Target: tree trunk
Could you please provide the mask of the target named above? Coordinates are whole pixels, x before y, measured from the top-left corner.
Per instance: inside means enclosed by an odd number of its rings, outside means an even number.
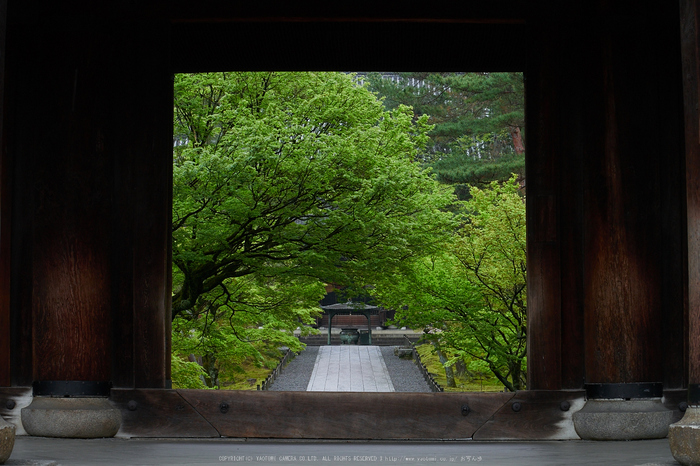
[[[206,385],[211,388],[220,388],[219,379],[219,370],[216,364],[216,359],[214,354],[209,353],[202,357],[202,365],[208,375],[206,378]]]
[[[521,127],[515,126],[510,126],[509,129],[513,144],[516,154],[521,155],[524,153],[525,149],[520,128]]]
[[[513,391],[524,389],[524,385],[522,384],[521,375],[521,368],[520,363],[516,362],[511,365],[510,371],[511,375],[511,378],[513,386]]]

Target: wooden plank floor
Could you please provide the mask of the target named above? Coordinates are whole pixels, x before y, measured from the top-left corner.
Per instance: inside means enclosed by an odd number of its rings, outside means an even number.
[[[344,345],[340,346],[320,346],[317,359],[306,391],[357,392],[393,392],[394,388],[388,372],[382,355],[378,346],[365,346]]]

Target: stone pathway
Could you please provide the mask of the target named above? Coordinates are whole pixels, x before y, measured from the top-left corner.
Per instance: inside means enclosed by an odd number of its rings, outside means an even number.
[[[360,346],[343,345],[339,346],[324,346],[320,347],[314,368],[306,391],[341,391],[364,392],[393,392],[394,388],[379,347],[375,346]]]

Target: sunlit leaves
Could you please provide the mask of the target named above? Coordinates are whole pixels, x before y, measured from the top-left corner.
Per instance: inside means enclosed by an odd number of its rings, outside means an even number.
[[[295,347],[290,331],[307,322],[323,293],[322,283],[370,285],[379,277],[393,273],[404,261],[433,251],[455,228],[453,216],[443,210],[454,200],[450,190],[441,186],[429,172],[413,161],[429,139],[427,117],[415,119],[410,108],[401,106],[389,111],[366,89],[345,73],[235,73],[177,75],[175,79],[173,205],[173,312],[181,354],[198,348],[234,359],[261,353],[254,342]]]
[[[398,320],[409,327],[426,329],[429,338],[437,340],[442,348],[453,356],[453,360],[462,359],[475,367],[485,365],[510,390],[524,389],[526,346],[527,312],[526,303],[525,205],[514,176],[506,183],[493,182],[485,189],[472,188],[470,201],[465,204],[466,216],[464,226],[450,241],[445,243],[443,252],[428,259],[413,261],[403,274],[381,282],[376,290],[382,302],[399,309]]]

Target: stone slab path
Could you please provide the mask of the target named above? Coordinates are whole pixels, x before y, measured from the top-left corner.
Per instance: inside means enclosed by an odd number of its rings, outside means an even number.
[[[314,368],[306,391],[341,391],[364,392],[393,392],[394,388],[379,347],[375,346],[364,346],[343,345],[339,346],[324,346],[320,347]]]

